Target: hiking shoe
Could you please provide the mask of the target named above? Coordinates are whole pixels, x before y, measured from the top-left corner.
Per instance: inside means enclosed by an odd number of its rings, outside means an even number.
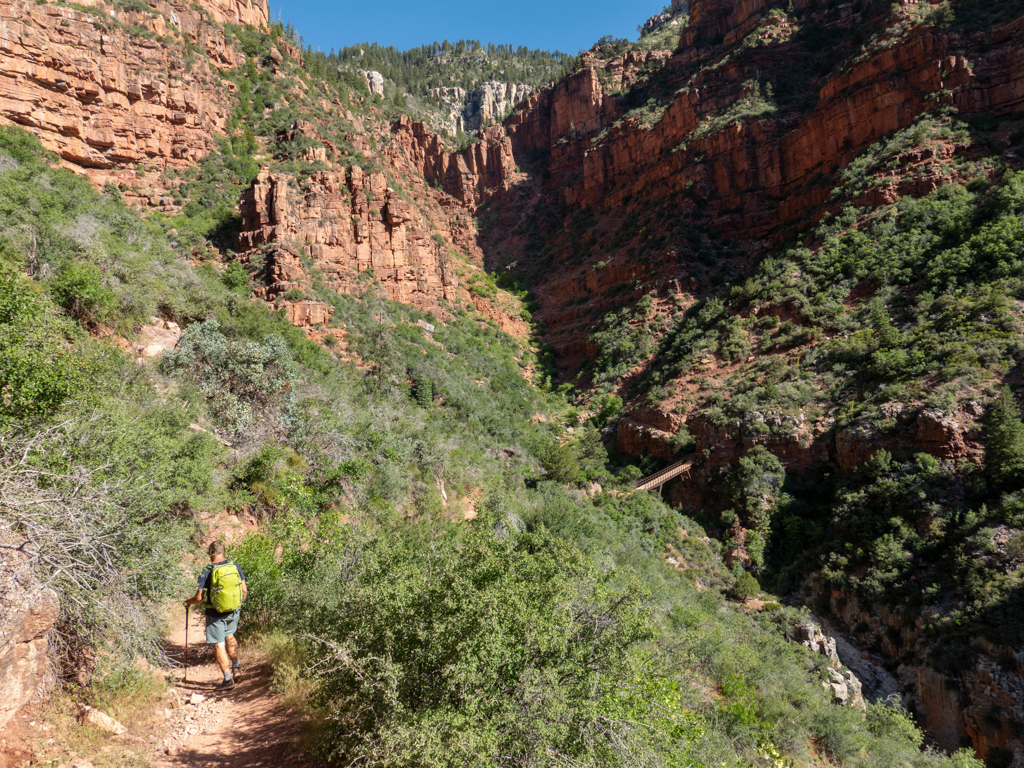
[[[240,674],[241,674],[242,670],[240,666],[232,667],[232,679],[237,682]]]
[[[221,681],[216,687],[217,690],[224,690],[234,688],[235,684],[234,678],[230,678]]]

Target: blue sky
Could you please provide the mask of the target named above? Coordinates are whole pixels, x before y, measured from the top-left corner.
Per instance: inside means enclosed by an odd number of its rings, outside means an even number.
[[[435,41],[469,39],[552,50],[557,49],[573,54],[588,47],[605,34],[636,40],[637,26],[663,8],[662,0],[595,0],[589,3],[560,0],[516,0],[506,3],[454,0],[442,3],[402,0],[387,2],[330,2],[322,0],[270,0],[272,19],[292,23],[307,44],[324,51],[363,42],[391,45],[403,50]]]

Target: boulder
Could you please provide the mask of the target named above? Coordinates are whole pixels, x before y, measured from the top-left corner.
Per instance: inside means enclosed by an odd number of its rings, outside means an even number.
[[[16,549],[0,549],[0,728],[4,727],[23,706],[44,696],[52,686],[55,678],[48,660],[48,645],[47,636],[57,621],[60,606],[57,594],[50,588],[40,583],[32,569],[27,555]],[[7,546],[18,546],[21,542],[10,533],[0,533],[0,544]]]
[[[827,671],[828,679],[822,682],[823,689],[832,693],[833,699],[838,704],[865,709],[862,684],[856,675],[849,669],[844,666],[837,652],[837,639],[825,633],[819,625],[813,621],[809,620],[795,623],[794,629],[795,639],[814,653],[825,656],[830,661]]]
[[[94,708],[87,705],[80,705],[79,710],[79,719],[82,725],[107,732],[116,735],[122,735],[127,733],[127,728],[122,724],[112,717]]]
[[[826,656],[832,664],[839,665],[840,661],[836,649],[836,641],[823,633],[820,627],[812,621],[796,624],[796,640],[815,653]]]
[[[384,79],[381,73],[374,71],[359,70],[359,74],[365,78],[371,96],[384,96]]]
[[[151,316],[149,324],[142,326],[134,346],[137,356],[144,358],[150,358],[159,356],[166,352],[175,348],[181,335],[181,329],[176,323]]]

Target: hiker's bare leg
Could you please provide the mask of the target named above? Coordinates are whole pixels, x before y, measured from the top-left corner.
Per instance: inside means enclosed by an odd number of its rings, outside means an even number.
[[[238,643],[234,635],[226,637],[226,651],[228,656],[232,662],[236,662],[238,659]]]
[[[216,660],[223,674],[228,674],[231,669],[231,661],[225,646],[225,642],[220,642],[215,645]]]

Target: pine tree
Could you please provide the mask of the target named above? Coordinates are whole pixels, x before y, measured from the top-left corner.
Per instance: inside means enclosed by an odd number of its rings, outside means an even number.
[[[433,400],[433,389],[432,382],[428,379],[420,378],[415,385],[415,398],[418,404],[424,408],[430,408]]]
[[[1024,485],[1024,424],[1020,417],[1020,408],[1015,397],[1008,387],[1004,387],[1000,396],[990,404],[986,426],[987,437],[985,451],[985,461],[986,467],[993,479],[1001,486],[1017,488]]]

